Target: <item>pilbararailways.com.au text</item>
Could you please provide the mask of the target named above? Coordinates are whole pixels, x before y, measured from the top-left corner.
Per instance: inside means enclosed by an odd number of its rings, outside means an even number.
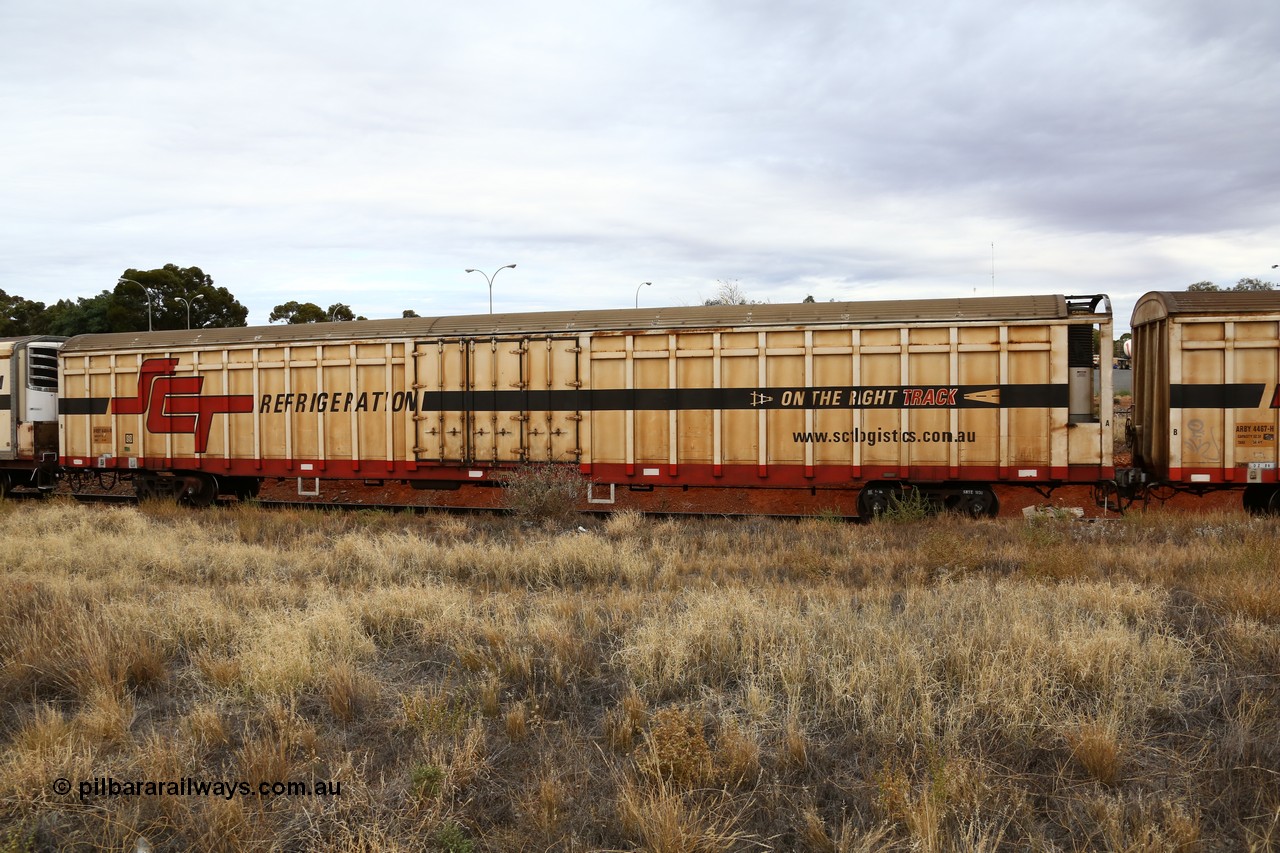
[[[216,797],[229,800],[239,797],[255,797],[310,796],[333,797],[342,795],[342,781],[265,781],[255,784],[243,781],[197,779],[186,777],[179,780],[143,780],[131,779],[121,780],[111,777],[97,777],[87,780],[82,780],[73,786],[69,779],[60,778],[51,783],[55,794],[66,795],[75,790],[80,800],[84,803],[96,798],[166,796],[199,797]]]

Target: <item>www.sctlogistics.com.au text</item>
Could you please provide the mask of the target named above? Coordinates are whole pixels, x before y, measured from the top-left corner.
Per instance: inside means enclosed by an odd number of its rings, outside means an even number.
[[[793,442],[798,443],[858,443],[872,447],[878,444],[893,443],[973,443],[978,440],[976,431],[914,431],[874,429],[864,430],[856,428],[849,431],[821,431],[793,432]]]
[[[177,780],[155,780],[117,779],[113,777],[98,777],[79,781],[75,789],[82,803],[98,798],[154,796],[216,797],[227,800],[242,797],[318,796],[325,797],[340,796],[342,792],[342,781],[265,781],[255,784],[243,781],[195,779],[188,777]],[[59,778],[53,783],[54,793],[67,794],[73,790],[69,780]]]

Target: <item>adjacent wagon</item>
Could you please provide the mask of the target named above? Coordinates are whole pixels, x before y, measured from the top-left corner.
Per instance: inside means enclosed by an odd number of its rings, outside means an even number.
[[[62,338],[46,336],[26,336],[0,339],[0,497],[14,487],[29,486],[45,490],[53,489],[57,476],[58,430],[57,416],[58,374],[57,352]]]
[[[1140,486],[1161,485],[1192,491],[1242,488],[1244,504],[1250,510],[1280,512],[1280,492],[1277,485],[1277,429],[1280,425],[1280,292],[1149,292],[1136,303],[1133,318],[1134,409],[1129,430],[1136,476],[1141,478]]]

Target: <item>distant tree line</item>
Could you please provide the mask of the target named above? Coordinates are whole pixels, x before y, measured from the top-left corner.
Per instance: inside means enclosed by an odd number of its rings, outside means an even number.
[[[156,330],[177,330],[191,328],[235,327],[247,325],[248,310],[225,288],[215,286],[212,278],[197,267],[184,268],[168,263],[163,268],[145,271],[130,268],[124,271],[115,286],[94,296],[59,300],[51,305],[0,290],[0,337],[39,335],[73,336],[78,334],[140,331],[148,329],[148,310],[150,305],[150,327]]]
[[[340,303],[332,305],[327,309],[322,309],[315,303],[300,303],[295,300],[274,307],[268,319],[271,324],[281,320],[288,324],[352,321],[356,320],[363,321],[369,319],[364,316],[355,315],[350,306]],[[421,318],[419,314],[410,308],[402,311],[402,318]]]
[[[65,299],[49,304],[0,290],[0,337],[43,335],[70,337],[81,334],[144,331],[148,329],[148,309],[150,313],[150,328],[155,331],[247,326],[248,310],[226,288],[215,286],[213,278],[197,267],[182,267],[169,263],[162,268],[150,270],[126,269],[113,288],[103,290],[95,296]],[[268,321],[294,324],[362,320],[349,305],[337,303],[325,309],[311,302],[290,301],[274,307]],[[413,310],[402,312],[406,318],[419,316]]]
[[[271,324],[282,320],[288,324],[366,320],[365,316],[357,316],[348,305],[341,303],[333,304],[326,310],[314,303],[290,301],[274,307],[268,319]]]
[[[1255,278],[1242,278],[1232,288],[1222,288],[1210,281],[1202,281],[1188,286],[1187,291],[1204,291],[1215,292],[1232,291],[1236,292],[1249,291],[1271,291],[1276,289],[1275,283]]]

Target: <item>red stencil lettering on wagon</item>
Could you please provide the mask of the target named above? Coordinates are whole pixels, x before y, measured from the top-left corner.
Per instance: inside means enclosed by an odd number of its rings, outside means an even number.
[[[133,415],[146,414],[146,427],[151,432],[161,434],[189,434],[195,437],[194,453],[206,453],[214,414],[251,413],[254,407],[252,395],[201,395],[204,376],[175,376],[178,358],[147,359],[140,367],[137,396],[112,398],[111,412],[118,415]]]

